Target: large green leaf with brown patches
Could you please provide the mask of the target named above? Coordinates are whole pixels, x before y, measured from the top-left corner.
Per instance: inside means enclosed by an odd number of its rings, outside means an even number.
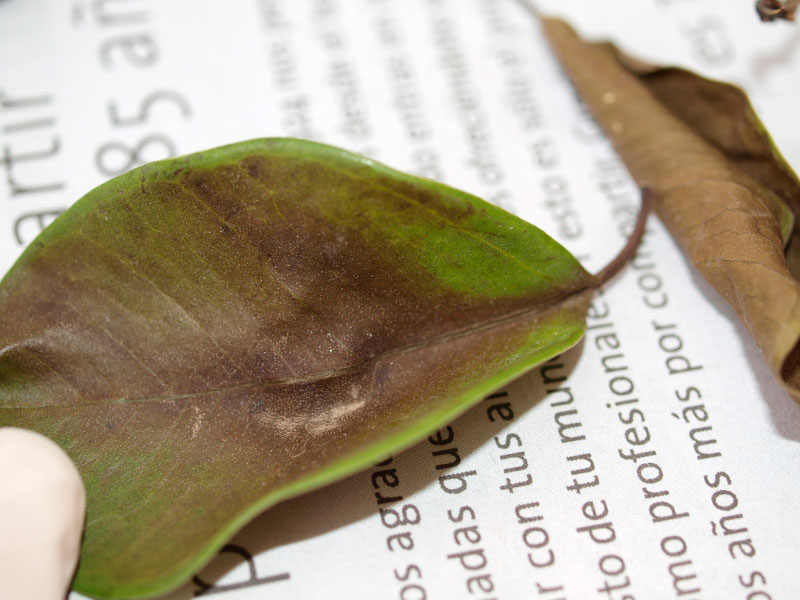
[[[0,424],[34,428],[60,443],[79,467],[88,491],[86,531],[75,588],[96,597],[156,595],[181,583],[202,566],[236,530],[269,505],[347,475],[413,443],[507,381],[574,344],[582,334],[589,295],[601,278],[589,275],[572,256],[539,229],[479,199],[435,183],[405,175],[348,152],[308,142],[276,139],[246,142],[138,168],[93,190],[39,236],[0,284]]]

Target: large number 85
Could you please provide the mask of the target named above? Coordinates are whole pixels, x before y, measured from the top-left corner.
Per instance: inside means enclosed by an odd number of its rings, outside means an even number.
[[[151,161],[175,156],[177,152],[174,142],[168,136],[158,133],[152,133],[142,137],[135,144],[129,144],[119,141],[113,141],[103,144],[97,151],[95,157],[96,166],[101,173],[107,176],[116,176],[138,165]],[[111,100],[108,104],[109,121],[116,127],[127,127],[145,124],[151,116],[155,105],[170,104],[177,108],[184,119],[188,119],[192,115],[188,101],[182,96],[174,92],[161,90],[150,93],[140,101],[138,112],[131,116],[122,116],[116,102]]]

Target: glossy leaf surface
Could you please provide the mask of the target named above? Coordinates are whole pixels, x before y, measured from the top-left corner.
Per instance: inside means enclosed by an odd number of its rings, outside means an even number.
[[[439,184],[405,175],[356,155],[310,142],[277,139],[246,142],[138,168],[93,190],[53,224],[28,249],[0,285],[0,424],[33,428],[59,442],[77,464],[89,493],[86,532],[75,588],[102,597],[144,596],[163,592],[187,580],[244,523],[273,503],[345,476],[413,443],[504,383],[574,344],[583,333],[585,309],[598,280],[541,230],[481,200]]]

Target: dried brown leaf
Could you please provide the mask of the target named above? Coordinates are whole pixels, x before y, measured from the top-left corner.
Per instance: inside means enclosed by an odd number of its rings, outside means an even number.
[[[762,351],[771,369],[794,397],[800,399],[800,286],[788,269],[784,247],[793,230],[793,212],[800,213],[800,183],[775,148],[742,91],[730,85],[713,82],[683,70],[653,68],[623,56],[607,44],[593,44],[583,41],[565,22],[544,18],[542,24],[553,48],[587,107],[607,134],[638,184],[653,191],[656,211],[694,265],[738,313]]]

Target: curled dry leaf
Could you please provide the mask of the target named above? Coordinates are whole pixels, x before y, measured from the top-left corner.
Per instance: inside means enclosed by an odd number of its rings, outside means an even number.
[[[75,588],[97,597],[147,596],[163,592],[187,580],[246,522],[272,504],[355,472],[424,437],[506,382],[575,344],[582,335],[590,296],[632,254],[644,228],[644,218],[619,258],[597,276],[589,275],[569,253],[539,229],[479,199],[440,184],[399,173],[360,156],[310,142],[278,139],[246,142],[138,168],[91,191],[39,236],[0,284],[0,423],[38,430],[63,446],[84,477],[88,499],[86,529]]]
[[[738,313],[762,351],[773,372],[795,398],[800,398],[800,286],[788,269],[784,246],[794,231],[794,214],[800,213],[800,184],[772,143],[741,89],[705,79],[684,70],[654,68],[619,54],[611,45],[586,43],[563,21],[543,18],[542,24],[551,44],[582,99],[614,145],[636,182],[653,191],[655,210],[695,266]]]

